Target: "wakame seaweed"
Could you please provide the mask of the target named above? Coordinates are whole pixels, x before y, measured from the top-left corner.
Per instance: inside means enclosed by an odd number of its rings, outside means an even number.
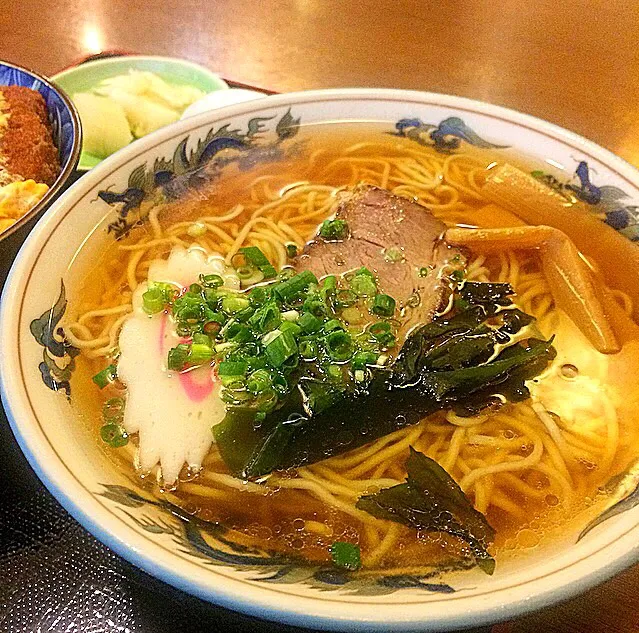
[[[454,310],[416,329],[409,335],[391,367],[372,369],[372,377],[364,389],[333,394],[329,385],[314,381],[312,385],[302,381],[282,402],[280,407],[259,420],[251,412],[241,408],[229,408],[225,417],[213,430],[222,458],[233,473],[247,479],[260,477],[271,472],[313,463],[358,447],[406,426],[417,423],[426,416],[440,409],[449,408],[462,415],[470,415],[493,403],[499,395],[514,402],[526,399],[530,394],[524,383],[541,373],[556,355],[551,341],[529,338],[513,343],[513,336],[534,319],[512,306],[512,288],[507,284],[485,283],[465,283],[457,295]],[[314,390],[314,398],[324,389],[326,406],[313,412],[308,406],[308,394]]]
[[[494,572],[495,562],[486,549],[494,540],[495,531],[483,515],[474,508],[459,486],[445,470],[435,461],[410,447],[410,454],[406,464],[407,477],[405,483],[381,490],[375,494],[362,496],[357,502],[356,507],[378,518],[393,521],[423,531],[444,533],[455,537],[467,543],[478,566],[486,573],[490,575]]]

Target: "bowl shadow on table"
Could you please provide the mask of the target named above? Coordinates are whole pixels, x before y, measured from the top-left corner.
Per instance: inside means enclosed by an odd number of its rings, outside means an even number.
[[[0,630],[61,632],[71,630],[100,630],[106,633],[128,631],[193,633],[223,631],[227,632],[294,633],[301,629],[251,618],[205,602],[181,592],[147,575],[119,557],[85,531],[57,502],[41,484],[23,456],[12,434],[4,412],[0,409],[0,557],[0,604],[4,605],[0,618]],[[470,633],[490,633],[491,627],[476,629]]]

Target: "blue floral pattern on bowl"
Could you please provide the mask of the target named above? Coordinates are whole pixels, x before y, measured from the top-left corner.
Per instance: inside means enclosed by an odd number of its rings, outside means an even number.
[[[570,181],[564,182],[541,170],[534,170],[531,175],[570,201],[578,200],[586,204],[592,212],[599,215],[604,222],[632,241],[639,241],[639,203],[633,205],[628,194],[618,187],[609,185],[595,185],[591,178],[591,169],[586,161],[580,160],[574,174],[574,178]]]
[[[441,153],[449,153],[460,148],[462,141],[481,149],[504,149],[508,146],[491,143],[480,136],[460,118],[454,116],[446,118],[437,124],[426,123],[418,118],[404,118],[398,121],[395,126],[395,131],[390,134],[411,139],[420,145],[433,147],[437,151]]]
[[[139,207],[146,196],[159,189],[166,199],[175,199],[190,189],[198,187],[201,182],[207,182],[218,177],[228,165],[235,163],[243,170],[247,170],[259,163],[281,160],[292,151],[291,147],[285,148],[281,145],[297,135],[301,119],[293,117],[290,108],[280,117],[256,117],[249,120],[245,131],[232,128],[230,123],[217,128],[212,128],[203,139],[199,139],[194,149],[187,150],[190,137],[183,138],[177,146],[171,159],[157,158],[150,170],[145,162],[135,168],[129,175],[127,188],[120,192],[101,190],[98,194],[98,198],[117,209],[117,218],[108,225],[108,231],[118,239],[127,235],[132,228],[145,219],[131,212]],[[275,132],[275,140],[263,142],[264,135],[269,132]],[[274,128],[266,123],[277,119]],[[224,151],[224,157],[217,156]]]
[[[459,563],[443,568],[435,568],[423,574],[402,574],[382,573],[374,575],[342,570],[326,565],[310,564],[306,561],[261,549],[238,544],[229,537],[230,530],[221,524],[208,522],[188,514],[182,509],[166,500],[151,498],[126,486],[103,484],[103,491],[98,494],[117,504],[122,512],[139,528],[153,535],[168,535],[178,544],[181,552],[201,560],[210,565],[224,565],[256,574],[249,580],[272,584],[301,583],[321,591],[333,591],[339,589],[353,595],[369,596],[390,594],[400,589],[419,589],[427,592],[450,594],[459,590],[437,580],[443,573],[472,567],[473,563]],[[159,518],[148,511],[154,508],[159,509],[164,516]]]
[[[38,318],[33,320],[30,325],[30,331],[37,343],[43,347],[43,359],[38,367],[44,384],[51,390],[65,392],[68,398],[71,394],[70,378],[75,368],[75,357],[80,353],[79,349],[71,345],[67,340],[62,329],[58,325],[66,312],[67,304],[64,282],[62,280],[60,293],[53,307],[45,312]]]

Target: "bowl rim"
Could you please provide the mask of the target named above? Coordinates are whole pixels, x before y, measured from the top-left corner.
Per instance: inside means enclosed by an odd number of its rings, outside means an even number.
[[[158,55],[123,54],[118,52],[111,55],[95,58],[83,59],[59,71],[51,76],[51,81],[57,83],[60,79],[64,80],[69,76],[99,66],[107,66],[128,61],[132,63],[143,61],[150,61],[165,62],[192,68],[203,75],[207,75],[224,84],[219,90],[229,89],[229,87],[226,81],[221,74],[210,69],[203,65],[188,59],[177,57]]]
[[[77,167],[80,158],[82,143],[82,129],[78,111],[65,91],[54,83],[51,79],[29,68],[5,61],[0,61],[0,66],[6,66],[28,74],[41,82],[58,95],[71,115],[73,134],[73,143],[70,156],[53,183],[41,200],[10,227],[0,234],[0,242],[19,231],[52,202]]]
[[[123,557],[145,571],[182,590],[220,605],[256,616],[296,625],[336,630],[371,631],[446,630],[451,627],[470,627],[518,616],[569,598],[603,581],[639,558],[639,522],[599,549],[550,574],[556,581],[537,577],[524,581],[517,587],[505,587],[494,592],[515,594],[504,600],[459,596],[463,608],[442,610],[426,619],[429,601],[397,605],[391,603],[377,604],[375,610],[365,611],[366,604],[347,603],[345,615],[334,608],[334,601],[290,594],[288,602],[269,599],[269,586],[241,587],[237,578],[224,575],[227,580],[212,585],[200,576],[186,576],[183,560],[176,574],[175,554],[154,557],[154,545],[130,528],[109,531],[113,515],[92,499],[72,477],[69,467],[57,458],[46,438],[29,428],[31,415],[20,401],[19,386],[24,386],[17,374],[12,354],[6,352],[0,359],[0,390],[12,429],[31,465],[45,485],[71,514],[96,537]],[[362,100],[412,102],[422,107],[435,106],[493,116],[549,136],[591,156],[632,184],[633,188],[639,188],[639,171],[618,156],[573,132],[523,113],[462,97],[425,92],[388,89],[356,89],[310,91],[277,95],[200,114],[163,128],[112,155],[76,184],[51,207],[24,244],[12,268],[2,298],[15,297],[23,287],[28,270],[34,263],[38,246],[54,229],[55,221],[68,202],[81,197],[106,176],[158,144],[208,124],[272,108],[339,100]],[[0,302],[0,347],[8,351],[18,343],[9,335],[17,331],[18,315],[10,313],[7,300]],[[575,579],[568,572],[577,568],[581,571]],[[536,590],[532,594],[522,591],[522,587]]]

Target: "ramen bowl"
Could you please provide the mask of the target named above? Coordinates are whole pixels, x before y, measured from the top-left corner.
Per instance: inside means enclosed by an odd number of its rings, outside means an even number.
[[[135,222],[145,221],[132,211],[146,182],[165,183],[189,170],[204,153],[211,160],[219,145],[257,148],[263,161],[281,160],[315,123],[324,128],[352,122],[373,121],[370,141],[386,140],[393,135],[452,154],[464,144],[493,149],[506,158],[523,155],[534,173],[556,187],[582,194],[604,233],[620,231],[626,248],[632,250],[637,228],[636,201],[639,196],[639,172],[618,157],[571,132],[523,114],[463,98],[418,92],[352,89],[278,95],[185,119],[138,141],[100,164],[71,188],[49,210],[25,242],[5,287],[0,318],[0,376],[3,402],[19,444],[43,483],[83,526],[122,557],[165,582],[208,601],[255,616],[307,627],[357,631],[439,631],[475,626],[521,615],[576,595],[638,560],[639,518],[633,474],[618,478],[608,501],[590,509],[551,543],[520,555],[498,557],[496,573],[489,577],[476,570],[447,572],[443,575],[395,572],[355,575],[327,566],[305,567],[283,562],[265,552],[230,544],[221,527],[196,520],[148,491],[109,459],[96,437],[95,429],[76,411],[73,375],[77,351],[60,330],[69,303],[74,301],[100,250],[128,231]],[[586,182],[598,189],[598,197],[585,196]]]
[[[54,182],[39,202],[14,224],[0,234],[0,287],[1,287],[10,266],[23,241],[37,220],[61,191],[68,182],[78,162],[81,148],[81,130],[79,118],[75,108],[66,94],[46,78],[34,72],[7,62],[0,62],[0,85],[25,87],[38,91],[44,98],[52,126],[53,141],[59,152],[60,164],[60,172]]]

